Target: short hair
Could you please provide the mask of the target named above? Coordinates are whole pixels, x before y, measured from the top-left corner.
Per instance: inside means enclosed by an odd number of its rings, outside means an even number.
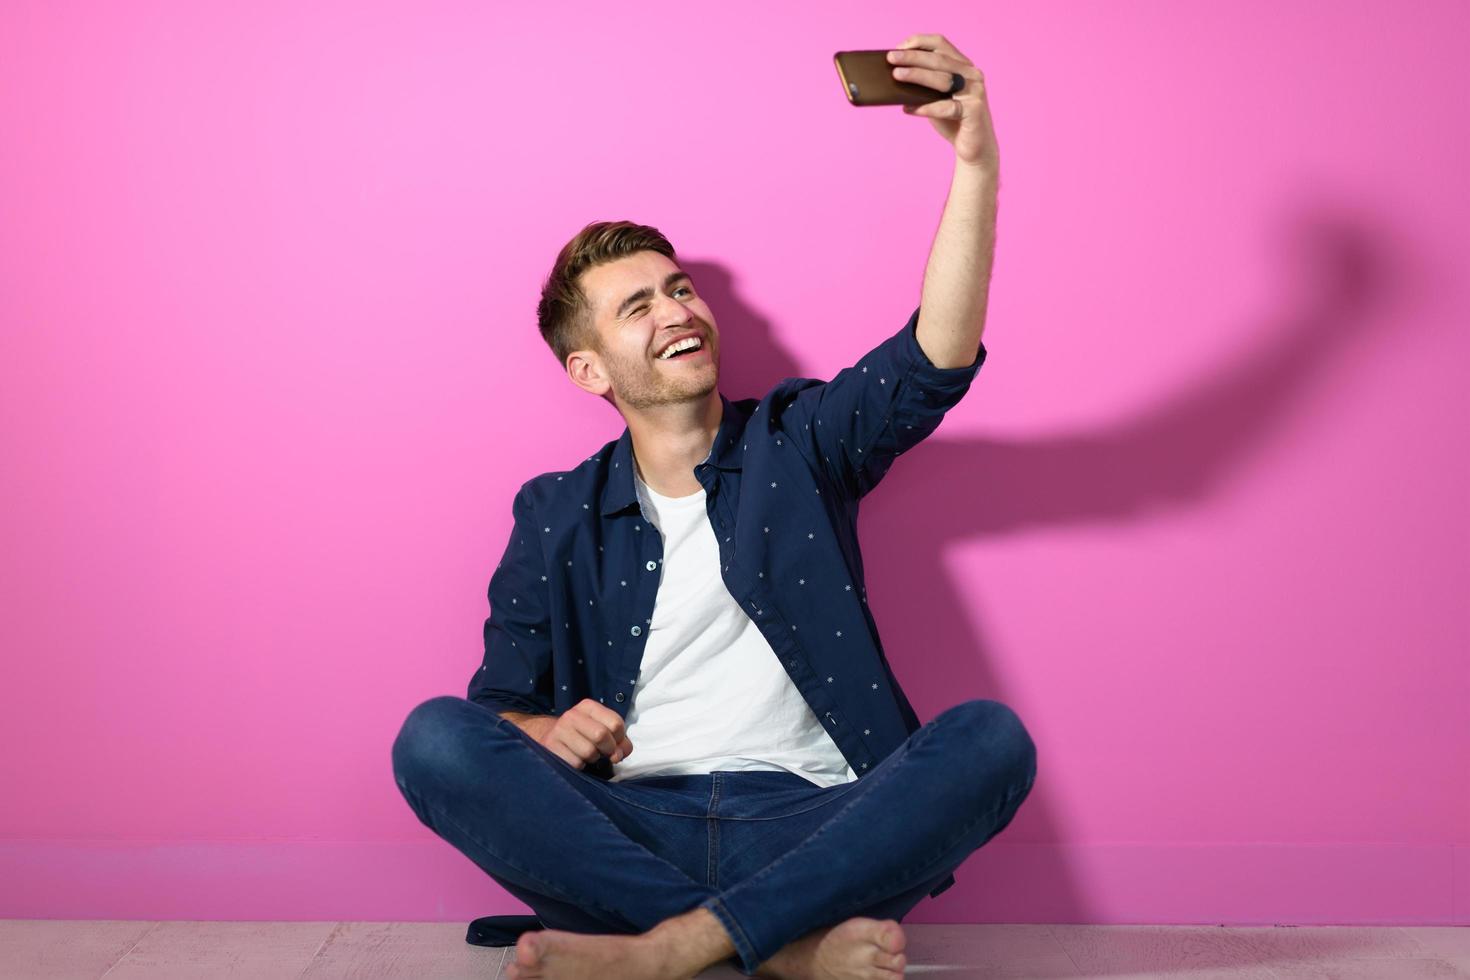
[[[582,349],[602,351],[594,322],[594,310],[579,281],[584,271],[643,250],[655,251],[676,260],[675,248],[656,228],[623,220],[590,222],[562,248],[543,286],[537,313],[540,333],[564,368],[571,351]]]

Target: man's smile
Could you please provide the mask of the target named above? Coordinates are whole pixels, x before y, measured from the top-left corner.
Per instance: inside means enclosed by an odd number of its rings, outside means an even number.
[[[689,335],[667,344],[655,359],[662,360],[669,360],[699,358],[707,353],[707,347],[697,335]]]

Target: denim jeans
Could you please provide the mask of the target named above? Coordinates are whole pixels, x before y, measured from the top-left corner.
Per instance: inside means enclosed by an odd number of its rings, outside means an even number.
[[[573,767],[486,706],[448,695],[421,703],[407,717],[391,749],[396,784],[421,821],[534,911],[544,927],[583,933],[639,933],[698,907],[708,908],[727,930],[737,952],[730,961],[748,976],[790,941],[857,915],[898,921],[970,854],[1007,826],[1035,782],[1035,745],[1014,711],[996,700],[971,700],[951,707],[917,730],[871,772],[855,782],[824,788],[786,771],[727,771],[606,781]]]

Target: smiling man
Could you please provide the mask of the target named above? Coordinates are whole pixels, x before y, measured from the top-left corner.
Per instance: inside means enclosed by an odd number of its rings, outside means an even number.
[[[575,384],[610,401],[626,421],[638,472],[650,486],[678,498],[701,490],[693,468],[707,456],[723,415],[718,388],[719,337],[713,313],[695,290],[692,279],[674,263],[674,250],[655,229],[620,222],[591,224],[563,250],[540,308],[541,332]]]
[[[484,944],[518,944],[507,977],[680,978],[730,958],[748,975],[824,978],[896,978],[907,964],[901,918],[924,897],[948,888],[961,861],[1008,825],[1036,779],[1036,747],[1015,712],[995,700],[962,700],[922,726],[889,667],[868,601],[856,527],[859,503],[903,452],[928,436],[966,392],[986,356],[981,337],[994,242],[998,163],[980,72],[941,36],[914,35],[893,56],[914,81],[957,94],[918,109],[956,149],[955,174],[925,275],[921,304],[901,326],[829,381],[787,377],[762,397],[732,400],[718,390],[721,338],[714,315],[658,230],[624,221],[591,223],[563,248],[542,291],[540,331],[573,384],[610,402],[626,424],[622,433],[573,467],[527,479],[512,502],[513,531],[490,581],[484,655],[463,698],[435,697],[411,711],[392,748],[396,784],[422,821],[535,911]]]

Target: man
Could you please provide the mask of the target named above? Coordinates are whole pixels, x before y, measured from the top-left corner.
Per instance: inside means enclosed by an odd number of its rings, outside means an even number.
[[[506,968],[507,977],[679,978],[730,958],[749,976],[896,978],[906,965],[901,917],[921,899],[949,887],[957,864],[1008,824],[1035,781],[1035,746],[1014,711],[993,700],[967,700],[922,727],[887,664],[868,605],[855,529],[858,503],[903,451],[925,438],[966,391],[986,355],[981,339],[993,247],[999,164],[980,73],[942,36],[915,35],[890,57],[915,82],[958,93],[918,109],[956,149],[956,171],[925,276],[921,305],[902,328],[829,382],[788,377],[760,399],[728,400],[717,388],[722,339],[713,314],[657,230],[627,222],[591,223],[563,249],[545,285],[539,313],[542,333],[575,385],[610,402],[627,422],[623,434],[571,470],[543,474],[524,483],[513,502],[514,530],[490,583],[484,657],[465,698],[433,698],[411,712],[392,748],[396,782],[420,819],[537,912]]]

